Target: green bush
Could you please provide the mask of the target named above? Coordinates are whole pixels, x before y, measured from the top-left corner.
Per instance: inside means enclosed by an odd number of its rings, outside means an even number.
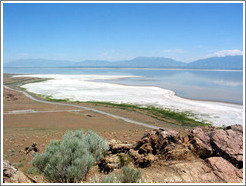
[[[127,167],[123,167],[121,173],[111,173],[106,176],[103,176],[101,179],[101,181],[97,175],[92,179],[93,184],[94,183],[139,183],[145,181],[140,178],[142,178],[142,174],[141,171],[137,170]]]
[[[103,140],[102,138],[92,131],[89,131],[87,135],[82,131],[74,131],[76,132],[68,131],[63,137],[63,141],[55,140],[50,143],[45,149],[45,152],[41,154],[36,154],[31,164],[36,168],[43,174],[52,182],[69,183],[74,183],[79,182],[85,178],[90,169],[104,154],[108,150],[108,146],[107,141]]]
[[[120,175],[120,179],[122,183],[138,183],[142,176],[142,175],[141,171],[137,170],[127,167],[123,167],[122,170],[122,174]]]
[[[129,165],[129,164],[132,160],[132,159],[129,154],[124,154],[120,155],[119,159],[120,157],[120,163],[121,167],[123,167]]]
[[[102,177],[101,182],[102,183],[121,183],[121,181],[119,177],[119,174],[111,173],[109,175],[105,176]]]

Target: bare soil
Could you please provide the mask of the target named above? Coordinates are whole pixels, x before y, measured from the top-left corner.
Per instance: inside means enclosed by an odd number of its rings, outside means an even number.
[[[98,133],[99,135],[108,140],[115,139],[123,142],[134,143],[140,139],[144,134],[152,129],[147,128],[142,126],[136,125],[117,119],[87,110],[79,109],[73,107],[51,104],[39,103],[29,99],[21,93],[16,91],[4,88],[3,93],[3,158],[10,161],[10,163],[15,165],[17,168],[26,173],[31,166],[31,162],[33,158],[33,154],[24,154],[23,151],[25,148],[30,146],[35,142],[42,153],[46,145],[47,145],[54,139],[61,139],[65,132],[69,130],[92,130]],[[123,109],[112,106],[108,106],[90,103],[79,103],[79,104],[114,114],[150,124],[166,128],[174,128],[184,133],[187,130],[180,126],[164,122],[145,113],[130,108],[128,109]],[[15,88],[22,83],[30,82],[38,79],[28,78],[13,78],[9,75],[4,75],[4,83],[10,87]],[[6,114],[12,111],[20,111],[22,110],[47,111],[56,111],[63,110],[59,112],[35,113],[28,113]],[[154,171],[158,171],[159,168],[151,167],[153,168],[144,170],[144,175],[152,175]],[[69,111],[71,110],[80,110],[78,111]]]

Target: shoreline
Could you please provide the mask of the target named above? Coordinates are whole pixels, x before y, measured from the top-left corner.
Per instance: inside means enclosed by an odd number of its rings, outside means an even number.
[[[174,91],[169,89],[166,89],[162,87],[158,86],[152,86],[148,85],[148,87],[156,87],[170,91],[174,92],[174,95],[181,98],[190,100],[195,101],[210,102],[216,103],[220,103],[224,104],[223,103],[227,104],[238,105],[243,106],[243,104],[231,102],[224,101],[214,100],[210,100],[200,99],[190,98],[182,96],[181,96]],[[134,86],[139,87],[144,87],[141,85],[130,85],[122,83],[114,83],[116,84],[126,86],[131,86],[136,87]],[[108,83],[105,81],[93,81],[92,79],[92,82],[103,82]],[[117,78],[120,79],[129,79],[127,78]]]
[[[148,85],[148,87],[157,87],[168,91],[172,91],[174,93],[174,97],[175,96],[185,99],[193,101],[210,102],[222,104],[227,104],[238,105],[243,106],[243,103],[238,103],[226,101],[213,100],[205,99],[199,99],[193,98],[182,96],[176,93],[175,91],[158,86],[154,86]],[[29,74],[11,73],[3,73],[3,75],[5,74],[15,76],[33,75],[40,75],[38,74]],[[121,83],[112,83],[115,84],[126,86],[139,87],[145,87],[147,86],[137,85],[132,85]],[[140,76],[132,76],[130,77],[124,77],[114,78],[114,80],[121,79],[126,79],[138,77],[142,77]],[[79,74],[44,74],[47,75],[81,75]],[[90,80],[93,82],[103,82],[107,83],[107,78],[106,81],[102,80],[99,79],[99,81],[95,80]],[[234,70],[237,71],[242,71],[240,70]],[[231,71],[235,71],[233,70],[228,70]],[[22,68],[24,67],[19,67]],[[10,68],[12,68],[11,66]],[[24,68],[26,68],[25,66]],[[32,68],[31,66],[30,68]],[[175,68],[174,70],[176,70]],[[181,70],[183,70],[182,68]],[[112,76],[114,76],[113,74]],[[89,79],[88,81],[90,81]]]
[[[242,117],[243,109],[242,105],[237,105],[237,104],[195,100],[183,98],[176,95],[174,91],[156,87],[142,86],[144,87],[132,86],[125,86],[117,84],[92,82],[93,80],[102,79],[104,80],[118,78],[127,76],[121,76],[111,75],[107,76],[97,75],[68,75],[40,74],[34,75],[20,75],[15,77],[55,78],[52,80],[43,82],[39,85],[32,83],[23,85],[22,87],[33,93],[50,96],[50,98],[59,100],[66,99],[72,101],[89,102],[87,101],[104,102],[109,102],[119,104],[129,103],[135,105],[143,105],[156,107],[170,109],[176,112],[185,112],[194,113],[199,118],[195,117],[197,121],[206,121],[216,126],[228,125],[237,123],[242,125]],[[78,85],[84,84],[82,88]]]

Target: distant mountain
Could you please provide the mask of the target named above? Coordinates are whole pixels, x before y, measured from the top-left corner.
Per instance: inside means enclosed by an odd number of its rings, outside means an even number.
[[[188,64],[187,63],[187,67],[193,68],[212,69],[227,69],[242,70],[243,68],[243,56],[227,56],[223,57],[214,57],[210,58],[202,59],[192,62]]]
[[[227,56],[225,57],[215,57],[203,59],[198,60],[190,63],[186,63],[174,60],[170,58],[156,57],[138,57],[131,60],[119,61],[92,60],[87,60],[79,62],[68,61],[60,60],[56,60],[34,59],[24,59],[18,60],[4,64],[4,67],[112,67],[119,68],[123,67],[127,68],[174,68],[197,69],[228,69],[243,70],[243,56]]]
[[[75,65],[78,66],[91,66],[110,67],[132,67],[130,68],[136,67],[140,68],[147,67],[155,67],[170,68],[174,68],[182,66],[186,65],[184,64],[186,63],[176,61],[172,59],[168,58],[158,57],[138,57],[131,60],[121,61],[99,61],[89,60],[80,62]]]
[[[60,60],[54,60],[38,59],[20,59],[18,60],[17,60],[4,64],[4,67],[61,67],[69,65],[75,62],[70,61]]]

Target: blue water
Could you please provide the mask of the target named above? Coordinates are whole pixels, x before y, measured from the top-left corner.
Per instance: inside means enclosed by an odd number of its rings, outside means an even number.
[[[147,86],[156,86],[175,91],[177,95],[182,97],[194,99],[205,100],[219,101],[235,103],[239,104],[243,104],[243,71],[217,71],[195,70],[179,70],[157,69],[130,69],[108,68],[3,68],[4,73],[27,74],[82,74],[86,75],[90,74],[99,75],[127,75],[142,76],[137,78],[133,78],[116,80],[107,80],[107,82],[130,85]]]

